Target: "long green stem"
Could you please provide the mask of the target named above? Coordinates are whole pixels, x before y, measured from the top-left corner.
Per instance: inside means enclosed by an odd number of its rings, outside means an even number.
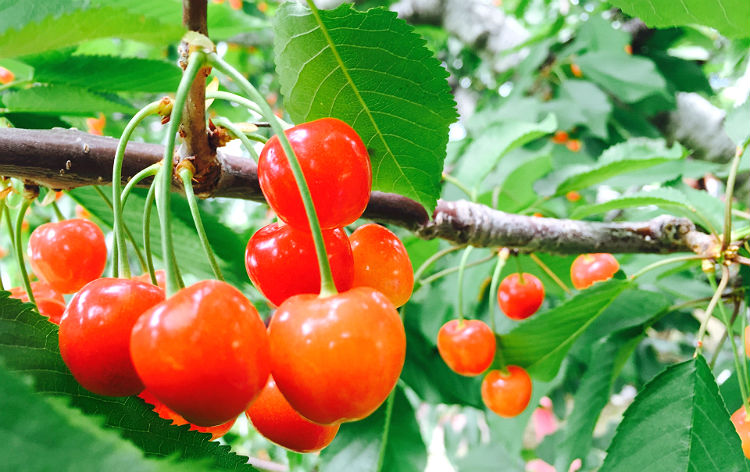
[[[15,242],[15,232],[13,226],[12,218],[7,204],[5,204],[3,208],[4,219],[5,221],[6,227],[11,244],[12,249],[15,255],[16,250],[14,240]],[[17,277],[15,271],[11,271],[9,274],[10,282],[11,286],[17,286]]]
[[[746,145],[744,146],[738,146],[732,161],[726,187],[725,198],[726,199],[725,204],[724,227],[722,242],[722,252],[726,250],[731,239],[732,219],[732,201],[736,178],[742,155],[744,152]]]
[[[425,260],[420,266],[414,274],[414,280],[418,283],[421,279],[421,277],[426,270],[433,264],[438,260],[448,254],[464,248],[466,245],[461,245],[457,246],[451,246],[447,248],[441,250],[435,253]]]
[[[451,267],[438,272],[417,282],[421,285],[425,285],[446,276],[456,272],[460,269],[460,266],[454,266],[456,267]],[[465,267],[468,268],[480,265],[491,260],[495,257],[494,253],[486,257],[482,258],[467,264]]]
[[[192,183],[193,171],[186,166],[179,169],[178,173],[183,183],[185,193],[194,222],[195,227],[199,237],[199,239],[208,259],[215,276],[219,280],[224,281],[224,279],[213,252],[205,231],[200,214],[196,198],[194,194]]]
[[[475,192],[464,185],[464,184],[454,177],[444,172],[442,175],[443,180],[452,184],[463,192],[471,201],[475,201],[476,197]]]
[[[142,225],[142,233],[144,249],[146,256],[147,268],[151,281],[155,285],[157,285],[157,280],[156,278],[151,249],[150,230],[151,214],[155,199],[156,181],[150,187],[147,195],[144,209],[144,213]]]
[[[62,213],[59,207],[55,201],[53,200],[51,203],[51,205],[58,221],[64,221],[65,217]]]
[[[663,259],[649,265],[648,265],[631,276],[630,281],[634,280],[650,271],[666,265],[678,262],[705,259],[705,257],[698,255],[688,255],[686,256],[679,256],[671,258]]]
[[[381,472],[383,469],[388,443],[392,418],[393,408],[395,401],[395,397],[397,386],[394,386],[386,400],[384,425],[382,433],[376,472]]]
[[[158,162],[141,170],[135,175],[134,175],[126,185],[123,190],[120,197],[120,205],[123,209],[133,188],[144,179],[156,175],[161,167],[162,162]]]
[[[127,248],[123,234],[121,195],[122,191],[121,180],[121,173],[125,149],[134,129],[139,125],[142,120],[151,115],[156,114],[160,106],[161,101],[156,101],[147,105],[137,112],[127,124],[119,140],[114,160],[112,174],[112,195],[114,227],[114,235],[115,243],[118,249],[118,262],[125,278],[130,278],[130,269],[127,257]],[[119,277],[119,272],[116,265],[114,268],[114,277]]]
[[[718,358],[718,356],[728,336],[734,336],[732,327],[733,327],[739,313],[740,304],[739,299],[735,299],[734,308],[733,313],[727,324],[727,322],[723,313],[724,318],[723,320],[726,328],[719,342],[709,363],[709,367],[713,369]],[[716,286],[715,285],[715,279],[712,285]],[[743,341],[743,347],[744,345],[744,339]],[[742,334],[744,335],[744,331]]]
[[[255,162],[257,163],[259,159],[258,153],[256,151],[252,143],[245,133],[240,130],[235,124],[230,121],[222,117],[218,117],[213,119],[214,123],[227,129],[236,137],[242,142],[244,146],[248,151]]]
[[[498,289],[500,281],[500,275],[505,265],[510,254],[510,251],[506,248],[502,248],[498,254],[498,259],[493,272],[490,288],[489,301],[489,311],[491,327],[494,334],[496,331],[496,322],[495,317],[498,304],[496,301]]]
[[[561,279],[534,253],[529,254],[529,256],[558,286],[567,294],[571,294],[571,291]]]
[[[20,208],[16,219],[14,237],[14,247],[18,268],[21,275],[24,287],[30,302],[36,304],[35,298],[31,288],[30,282],[24,259],[24,254],[22,240],[22,230],[23,220],[27,211],[34,199],[25,198]]]
[[[166,293],[169,297],[176,292],[178,287],[177,276],[174,270],[174,265],[168,262],[174,260],[174,248],[171,230],[170,205],[171,189],[173,170],[173,159],[176,136],[181,122],[184,107],[188,93],[195,77],[205,61],[205,53],[198,51],[191,53],[188,59],[188,64],[182,77],[177,90],[167,133],[167,139],[165,147],[163,165],[157,178],[160,182],[159,191],[156,197],[161,227],[161,239],[163,259],[165,263],[166,281]]]
[[[244,97],[225,91],[206,91],[206,99],[219,99],[229,101],[245,107],[256,114],[262,116],[261,108],[254,102]]]
[[[705,317],[701,324],[699,329],[694,357],[701,353],[702,349],[703,339],[704,338],[708,322],[710,319],[717,304],[721,299],[722,293],[726,287],[729,277],[729,271],[726,266],[722,265],[722,277],[710,301],[705,313]],[[708,278],[712,278],[710,274]]]
[[[145,271],[145,261],[144,257],[137,244],[134,237],[127,226],[123,224],[123,228],[126,236],[135,250],[137,257],[141,266]],[[112,210],[113,208],[112,204],[106,194],[97,186],[93,186],[93,188],[108,207]],[[113,264],[117,262],[117,258],[113,258]],[[117,247],[115,244],[114,250],[117,251]]]
[[[458,280],[457,309],[458,316],[461,321],[464,319],[463,294],[463,282],[464,274],[468,258],[473,249],[473,246],[467,246],[463,253],[462,257],[460,261],[458,273]]]
[[[234,80],[250,98],[260,106],[262,114],[278,137],[296,181],[298,189],[304,205],[313,239],[321,275],[321,290],[320,295],[324,297],[333,295],[337,293],[331,272],[329,261],[327,256],[323,238],[313,202],[299,162],[287,137],[283,126],[271,108],[254,86],[241,74],[215,54],[211,53],[208,58],[211,65]]]

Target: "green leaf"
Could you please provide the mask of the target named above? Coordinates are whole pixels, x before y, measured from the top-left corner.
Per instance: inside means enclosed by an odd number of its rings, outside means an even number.
[[[576,62],[580,67],[585,77],[595,82],[611,93],[627,103],[636,102],[650,95],[661,92],[666,92],[667,85],[665,79],[660,75],[652,61],[643,57],[629,55],[622,51],[599,51],[585,54],[577,58]]]
[[[198,238],[186,199],[174,193],[171,199],[171,226],[176,248],[178,264],[183,273],[189,273],[201,279],[214,279],[213,273]],[[249,281],[244,264],[244,252],[247,245],[234,232],[209,213],[203,212],[201,216],[208,237],[220,268],[227,282],[247,293]],[[113,222],[112,210],[91,187],[81,187],[68,192],[72,197],[108,228],[112,228]],[[123,221],[134,236],[138,245],[142,247],[141,230],[146,189],[135,189],[130,195],[123,212]],[[158,219],[155,206],[152,210],[151,229],[151,247],[155,256],[161,257],[161,249]],[[109,197],[111,188],[106,187],[105,191]]]
[[[516,166],[506,177],[502,182],[500,186],[500,192],[497,197],[497,209],[508,212],[517,212],[525,209],[537,201],[539,196],[534,190],[533,183],[552,170],[552,160],[549,154],[545,153],[534,157],[530,157],[526,155],[519,155],[518,162],[513,162]],[[507,162],[512,157],[510,156],[503,161],[503,163]]]
[[[576,174],[566,179],[557,186],[556,195],[563,195],[570,191],[584,189],[605,181],[620,174],[643,169],[659,164],[684,158],[685,152],[681,146],[675,145],[671,148],[667,148],[663,140],[653,140],[642,138],[635,138],[610,147],[601,156],[597,164],[589,169]]]
[[[500,159],[510,151],[540,137],[555,131],[557,123],[554,115],[549,114],[540,123],[533,123],[510,121],[493,126],[484,130],[481,135],[472,142],[464,152],[463,163],[456,175],[457,179],[470,188],[477,188],[497,164]]]
[[[699,357],[671,366],[648,383],[625,413],[609,448],[608,453],[600,472],[632,471],[653,472],[702,471],[730,472],[748,470],[747,463],[743,455],[740,440],[729,419],[729,414],[721,398],[713,376],[703,357]]]
[[[142,451],[110,430],[101,427],[101,418],[83,415],[80,411],[70,408],[58,399],[46,398],[35,393],[21,378],[0,366],[0,409],[3,413],[3,420],[0,426],[0,453],[3,458],[3,467],[9,470],[72,470],[145,471],[200,471],[209,469],[198,464],[194,461],[181,461],[178,465],[171,460],[145,458]]]
[[[74,86],[62,85],[49,85],[47,86],[37,86],[8,93],[3,96],[3,102],[10,112],[23,113],[32,113],[62,115],[71,115],[94,116],[100,113],[133,113],[137,110],[133,106],[116,96],[103,94]]]
[[[178,86],[181,76],[181,70],[174,64],[164,61],[134,58],[124,58],[112,56],[73,55],[63,52],[53,52],[24,58],[24,62],[34,67],[34,81],[69,85],[94,90],[116,92],[173,92]]]
[[[605,140],[608,140],[607,123],[612,110],[612,106],[604,92],[592,82],[581,80],[566,80],[560,85],[558,103],[560,109],[557,114],[559,121],[565,120],[569,122],[564,126],[560,124],[560,129],[572,129],[577,123],[589,128],[593,134]],[[574,116],[579,115],[581,119],[574,119],[566,118],[566,114],[571,114],[571,110],[575,110]]]
[[[86,414],[103,416],[106,427],[119,433],[134,443],[148,455],[166,457],[174,455],[182,459],[204,459],[216,469],[239,470],[255,470],[247,464],[247,458],[232,453],[227,446],[221,446],[218,442],[210,441],[210,435],[189,431],[187,426],[175,427],[169,422],[161,419],[138,397],[103,397],[87,391],[77,383],[63,362],[58,350],[58,327],[34,311],[34,306],[13,298],[8,298],[9,292],[0,292],[0,359],[9,370],[26,374],[34,380],[34,390],[40,393],[68,399],[71,405]],[[3,419],[7,412],[3,407]]]
[[[274,21],[276,64],[286,109],[297,123],[331,116],[347,122],[358,132],[370,152],[373,171],[373,189],[401,194],[421,202],[431,212],[440,193],[440,182],[448,135],[448,125],[456,119],[455,105],[446,79],[448,75],[412,28],[392,12],[382,9],[372,9],[362,14],[346,4],[334,10],[314,12],[294,2],[282,4],[277,13]]]
[[[594,285],[553,309],[537,315],[530,319],[521,323],[509,333],[498,336],[498,348],[507,364],[518,365],[527,369],[530,375],[542,380],[549,380],[555,376],[565,356],[573,343],[585,330],[615,299],[630,283],[614,280]]]
[[[745,38],[750,36],[750,4],[745,0],[685,0],[677,2],[670,0],[609,0],[615,5],[631,16],[636,16],[645,22],[649,27],[658,28],[696,24],[713,27],[726,36],[732,38]]]
[[[154,17],[130,11],[127,3],[137,3],[112,0],[104,0],[88,2],[81,0],[67,0],[51,2],[35,2],[32,7],[26,2],[18,2],[14,0],[0,0],[0,57],[10,57],[41,52],[73,45],[86,40],[109,37],[115,37],[162,44],[177,40],[182,36],[184,29],[180,24],[164,24]]]
[[[586,205],[576,208],[571,215],[571,218],[582,218],[593,214],[604,213],[612,210],[653,205],[662,208],[668,209],[689,218],[696,223],[708,227],[712,227],[714,219],[700,212],[696,207],[692,205],[685,193],[673,188],[666,187],[647,191],[642,191],[629,195],[621,197],[599,204]]]
[[[337,436],[331,444],[321,452],[321,470],[328,472],[373,472],[377,464],[382,443],[382,438],[386,413],[386,404],[383,404],[374,414],[360,421],[342,424]],[[424,470],[427,462],[427,452],[414,411],[402,388],[397,386],[382,471],[407,472]]]

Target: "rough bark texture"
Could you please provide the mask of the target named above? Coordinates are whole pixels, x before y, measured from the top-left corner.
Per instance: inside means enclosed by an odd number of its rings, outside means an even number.
[[[696,231],[692,223],[682,218],[663,216],[646,222],[624,223],[601,223],[528,217],[501,212],[480,204],[463,201],[439,201],[432,220],[420,204],[401,195],[373,192],[364,216],[371,219],[403,227],[426,239],[440,238],[458,243],[466,243],[479,247],[504,246],[523,250],[562,253],[605,252],[619,253],[636,252],[662,253],[686,251],[709,254],[716,244],[711,236]],[[105,185],[110,183],[112,165],[117,144],[116,139],[92,135],[75,130],[29,130],[9,128],[0,130],[0,175],[22,178],[55,189],[67,189],[88,185]],[[221,170],[217,184],[209,195],[263,201],[257,177],[257,168],[250,159],[220,154]],[[123,182],[145,167],[162,159],[163,147],[159,145],[130,143],[126,150],[122,175]]]

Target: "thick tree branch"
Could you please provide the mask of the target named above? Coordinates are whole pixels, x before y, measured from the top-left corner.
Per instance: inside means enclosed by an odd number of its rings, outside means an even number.
[[[602,223],[529,217],[500,212],[483,205],[462,201],[440,201],[431,220],[423,207],[415,201],[399,195],[373,192],[364,216],[373,220],[390,223],[407,229],[426,239],[440,238],[457,243],[466,243],[479,247],[504,246],[523,250],[573,254],[587,252],[640,253],[662,253],[688,251],[711,255],[717,244],[711,236],[697,231],[692,223],[682,218],[663,216],[646,222],[626,223]],[[112,164],[117,143],[116,139],[91,135],[75,130],[31,130],[9,128],[0,130],[0,175],[22,178],[55,189],[68,189],[88,185],[110,184]],[[252,160],[218,153],[221,170],[216,186],[206,192],[206,196],[225,197],[264,201],[258,184],[256,167]],[[126,150],[122,176],[124,183],[143,168],[162,160],[163,147],[155,144],[130,143]]]

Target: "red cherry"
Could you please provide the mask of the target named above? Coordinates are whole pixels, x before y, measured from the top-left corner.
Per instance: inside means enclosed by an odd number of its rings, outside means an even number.
[[[509,318],[516,320],[522,320],[527,318],[534,314],[540,307],[544,299],[545,294],[544,287],[540,280],[532,274],[527,273],[523,273],[523,283],[518,273],[513,273],[506,277],[499,286],[497,297],[500,308]]]
[[[47,298],[36,298],[37,308],[40,314],[48,318],[50,322],[59,325],[62,317],[66,308],[65,304],[55,299]]]
[[[578,256],[573,262],[571,266],[571,279],[573,284],[576,289],[585,289],[597,282],[610,280],[619,269],[619,263],[610,253],[595,253],[593,254],[583,254]]]
[[[79,219],[71,219],[58,222],[44,224],[36,228],[31,235],[29,241],[30,264],[34,273],[54,290],[61,293],[74,293],[89,282],[101,276],[106,264],[107,252],[104,234],[98,226],[89,220]]]
[[[258,398],[254,401],[246,411],[246,415],[261,435],[273,442],[286,448],[301,453],[306,453],[319,451],[329,445],[336,435],[339,429],[339,424],[327,426],[316,424],[306,419],[294,410],[278,389],[273,378],[269,376],[268,382]]]
[[[496,340],[494,334],[487,324],[479,320],[451,320],[443,325],[438,332],[437,341],[438,350],[442,358],[449,368],[460,375],[469,376],[476,376],[485,371],[493,362],[496,350]]]
[[[208,427],[201,427],[190,423],[181,416],[170,409],[151,394],[148,390],[143,390],[138,396],[146,402],[154,407],[153,411],[158,414],[160,418],[167,420],[171,420],[174,425],[177,426],[188,424],[190,430],[211,434],[211,439],[216,440],[223,436],[231,429],[235,422],[236,418],[220,425]]]
[[[743,452],[746,458],[750,459],[750,419],[747,415],[744,406],[742,406],[731,415],[731,420],[738,435],[740,436]]]
[[[505,417],[514,417],[523,412],[529,403],[532,391],[532,382],[527,372],[521,367],[511,365],[507,367],[508,373],[504,373],[499,370],[490,370],[483,380],[481,388],[481,393],[484,404],[497,415]]]
[[[346,226],[360,217],[368,203],[372,178],[369,158],[365,146],[355,131],[344,122],[333,118],[325,118],[295,126],[285,132],[298,159],[310,191],[321,227],[327,229]],[[258,176],[261,188],[268,203],[281,219],[296,228],[309,231],[309,225],[298,188],[278,138],[274,136],[265,145],[260,155],[258,165]]]
[[[63,303],[65,302],[63,295],[53,290],[49,285],[42,281],[31,282],[31,288],[34,295],[35,299],[44,298],[53,299]],[[10,290],[11,297],[19,299],[25,302],[30,301],[24,287],[15,287]]]
[[[251,281],[273,304],[278,306],[289,297],[299,294],[316,294],[320,292],[321,284],[320,273],[311,233],[295,229],[287,224],[273,223],[258,230],[249,240],[245,255],[246,268]],[[352,250],[345,232],[341,228],[323,232],[326,249],[337,290],[344,291],[351,288],[354,274]]]
[[[404,327],[395,308],[384,295],[370,288],[360,287],[324,298],[314,295],[298,295],[290,298],[277,309],[269,326],[272,374],[281,392],[295,410],[311,421],[325,425],[361,419],[373,413],[386,398],[397,382],[405,359],[406,343]]]
[[[260,392],[265,384],[269,371],[269,350],[266,329],[254,306],[235,288],[225,282],[205,280],[183,289],[143,314],[133,328],[130,346],[134,366],[145,386],[154,396],[188,421],[199,426],[216,426],[239,416]]]
[[[161,290],[166,290],[166,274],[164,270],[156,270],[155,274],[157,281],[157,286],[163,289]],[[131,279],[151,284],[150,274],[146,273],[141,275],[131,277]]]
[[[139,316],[145,311],[164,300],[164,291],[152,285],[127,279],[102,278],[93,281],[85,286],[73,297],[60,322],[59,337],[60,352],[64,361],[77,381],[85,388],[100,395],[117,396],[133,395],[143,391],[143,386],[131,362],[129,346],[131,331]]]
[[[413,269],[407,252],[403,244],[397,236],[383,226],[375,224],[367,224],[360,227],[350,236],[350,240],[354,259],[354,287],[366,286],[376,289],[388,297],[395,307],[399,307],[405,304],[411,295],[413,287]]]
[[[5,85],[11,83],[15,78],[15,76],[13,72],[4,67],[0,66],[0,85]]]
[[[744,334],[745,336],[745,352],[747,357],[750,357],[750,326],[746,326]]]

